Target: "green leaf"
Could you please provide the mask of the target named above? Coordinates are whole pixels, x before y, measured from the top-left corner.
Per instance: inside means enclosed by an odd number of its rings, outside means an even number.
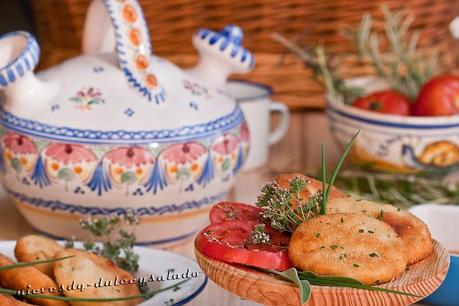
[[[10,269],[26,267],[30,266],[39,265],[37,264],[51,263],[63,260],[74,257],[75,256],[68,256],[66,257],[59,258],[55,259],[43,260],[29,262],[25,262],[17,263],[9,265],[2,266],[0,267],[0,271],[8,270]]]
[[[282,272],[281,272],[274,270],[265,270],[280,277],[296,284],[300,291],[300,296],[301,302],[302,304],[306,303],[309,299],[311,294],[311,288],[308,280],[301,280],[299,277],[298,272],[295,268],[291,268],[287,270]]]
[[[309,282],[311,285],[333,287],[342,287],[358,289],[366,290],[371,291],[378,291],[388,293],[404,295],[408,296],[421,297],[421,296],[407,292],[399,291],[380,287],[374,286],[365,285],[359,281],[355,279],[346,277],[326,276],[320,276],[314,273],[310,272],[299,272],[298,275],[299,279],[303,281],[305,280]]]

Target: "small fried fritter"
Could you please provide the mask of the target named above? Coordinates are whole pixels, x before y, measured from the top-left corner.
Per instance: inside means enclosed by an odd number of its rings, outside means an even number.
[[[15,249],[15,255],[16,259],[20,262],[28,262],[40,260],[46,260],[53,259],[58,251],[62,250],[63,247],[53,240],[42,236],[34,235],[30,235],[22,237],[18,240]],[[47,275],[52,278],[54,278],[53,272],[54,268],[54,263],[46,263],[44,264],[35,265],[34,267]]]
[[[120,298],[141,294],[136,284],[121,284],[120,280],[127,281],[135,279],[130,273],[120,268],[112,261],[103,257],[87,252],[74,249],[66,249],[56,253],[56,258],[71,256],[75,257],[55,263],[54,268],[54,273],[56,281],[59,285],[67,286],[73,282],[77,284],[90,284],[92,287],[86,286],[82,292],[78,290],[69,291],[65,291],[64,294],[69,297],[90,298]],[[97,306],[130,306],[141,304],[141,299],[134,300],[130,300],[115,302],[98,302]],[[86,302],[71,302],[72,306],[94,306],[94,303]],[[112,282],[112,286],[104,286],[105,282]],[[115,279],[118,279],[118,285],[113,284]],[[102,280],[101,285],[96,285],[100,280]]]
[[[308,220],[301,224],[292,235],[289,246],[289,256],[293,266],[304,271],[309,271],[324,276],[339,276],[355,278],[365,284],[372,285],[387,282],[399,276],[405,271],[407,263],[405,248],[402,241],[390,226],[374,218],[361,214],[336,213],[338,214],[321,215]]]
[[[46,275],[33,267],[22,267],[10,269],[0,271],[0,284],[5,288],[17,290],[31,290],[36,289],[40,290],[42,289],[46,290],[52,288],[57,288],[56,283]],[[29,300],[33,303],[42,306],[68,306],[66,302],[62,301],[45,299],[27,298]],[[14,264],[14,262],[4,255],[0,254],[0,267]],[[50,295],[59,295],[57,292],[52,294],[47,291],[43,294]]]
[[[421,260],[430,255],[433,249],[433,244],[430,232],[426,224],[410,213],[389,204],[380,204],[375,202],[363,200],[358,200],[352,197],[338,198],[330,199],[327,206],[329,213],[343,212],[348,213],[362,213],[372,217],[377,218],[390,225],[400,237],[403,241],[407,252],[408,260],[408,264],[412,264]]]
[[[33,305],[18,300],[8,295],[6,295],[0,294],[0,305],[3,306],[28,306]]]
[[[302,179],[307,182],[306,187],[299,193],[303,199],[308,199],[312,196],[321,191],[322,187],[322,182],[304,175],[300,173],[289,173],[287,174],[282,174],[276,177],[275,181],[280,186],[287,189],[289,188],[291,180],[294,178],[298,178]],[[343,197],[346,195],[333,186],[329,198],[336,198]],[[294,202],[290,204],[295,207],[299,204]]]

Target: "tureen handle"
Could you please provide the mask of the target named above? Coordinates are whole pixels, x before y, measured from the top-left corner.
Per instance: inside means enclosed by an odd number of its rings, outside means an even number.
[[[88,10],[85,23],[83,35],[83,52],[87,54],[93,54],[117,51],[119,65],[132,89],[141,93],[148,101],[152,101],[160,104],[166,100],[166,94],[157,77],[154,72],[152,52],[150,38],[142,10],[139,4],[136,0],[93,0]]]
[[[230,74],[235,73],[247,73],[253,69],[255,62],[253,54],[243,47],[243,31],[237,26],[229,23],[225,28],[218,32],[207,29],[201,29],[197,31],[193,37],[193,43],[200,55],[199,63],[188,71],[191,76],[217,88],[223,88]]]

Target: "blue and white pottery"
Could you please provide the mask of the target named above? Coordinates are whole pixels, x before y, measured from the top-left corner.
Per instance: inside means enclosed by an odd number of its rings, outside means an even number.
[[[136,236],[139,243],[165,245],[185,239],[201,228],[207,220],[207,212],[211,204],[223,198],[232,185],[246,158],[247,137],[240,137],[245,117],[235,102],[220,86],[231,72],[248,72],[253,66],[253,56],[242,45],[242,32],[237,26],[229,25],[219,33],[204,29],[197,32],[192,40],[202,56],[198,65],[189,71],[184,71],[167,61],[153,55],[148,32],[140,5],[134,0],[94,0],[90,6],[85,23],[82,55],[66,61],[60,65],[36,74],[32,71],[38,63],[40,50],[34,37],[27,32],[14,32],[0,36],[0,84],[2,104],[0,110],[0,169],[3,185],[32,226],[44,233],[58,237],[85,238],[77,221],[89,215],[124,214],[133,210],[141,217]]]
[[[391,115],[368,111],[347,105],[330,96],[328,98],[327,113],[332,134],[343,147],[355,133],[360,130],[359,136],[355,141],[350,157],[353,162],[380,170],[394,172],[414,173],[425,171],[451,171],[459,167],[459,116],[419,117]],[[360,78],[351,80],[348,83],[365,88],[368,93],[389,88],[386,84],[373,78]]]
[[[441,286],[433,293],[422,301],[430,305],[441,306],[455,306],[459,305],[459,236],[457,233],[459,218],[459,206],[427,204],[413,207],[409,210],[428,225],[434,239],[438,241],[450,251],[450,267],[447,275]]]

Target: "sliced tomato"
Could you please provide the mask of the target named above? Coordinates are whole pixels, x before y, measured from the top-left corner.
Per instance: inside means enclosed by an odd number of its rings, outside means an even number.
[[[230,221],[252,221],[256,222],[260,220],[261,209],[255,206],[236,202],[221,202],[214,205],[211,210],[209,214],[210,221],[212,224],[221,222]]]
[[[249,243],[253,228],[258,222],[228,221],[211,224],[201,231],[196,238],[196,246],[200,252],[208,256],[225,262],[242,264],[262,268],[283,271],[291,267],[291,264],[285,246],[270,244],[256,244]],[[281,239],[277,236],[276,241],[280,240],[285,244],[285,238]]]

